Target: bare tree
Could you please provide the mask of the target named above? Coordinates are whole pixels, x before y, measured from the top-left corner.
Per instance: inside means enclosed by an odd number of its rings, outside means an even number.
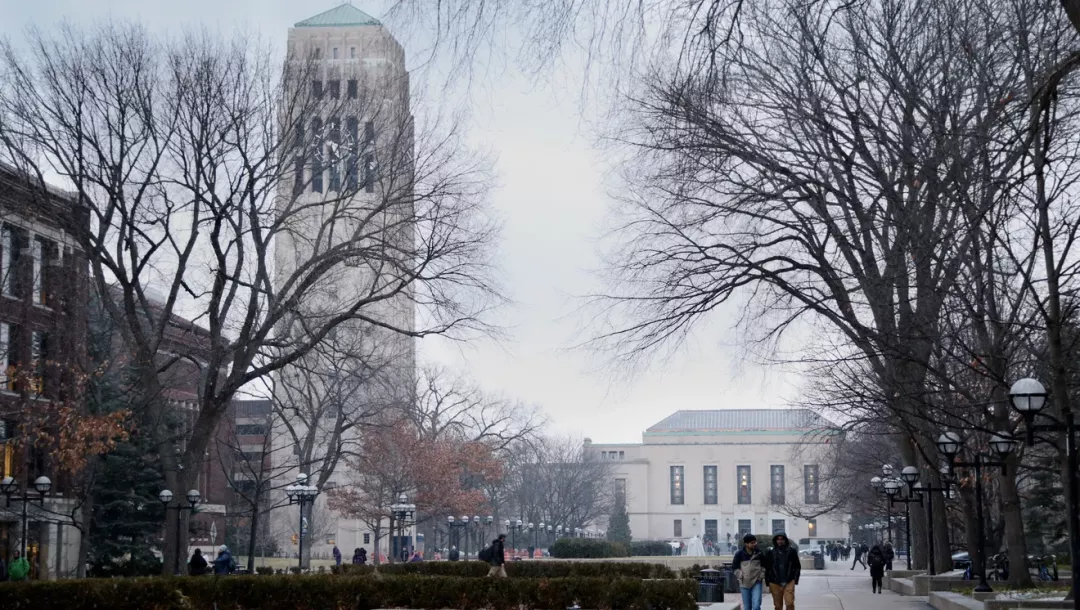
[[[4,160],[32,174],[39,183],[58,178],[91,213],[90,228],[70,228],[91,259],[93,278],[100,292],[112,283],[120,296],[106,308],[122,329],[125,347],[143,375],[137,387],[151,396],[160,395],[164,365],[158,358],[166,327],[176,312],[208,328],[209,358],[201,362],[196,421],[181,451],[164,430],[159,441],[169,487],[188,488],[230,400],[241,388],[291,365],[326,339],[333,329],[346,322],[370,325],[392,335],[412,337],[483,329],[482,315],[498,298],[488,276],[488,246],[494,229],[483,209],[488,179],[485,162],[461,148],[454,126],[415,124],[400,82],[378,83],[356,98],[323,99],[310,87],[317,66],[306,58],[290,57],[281,65],[259,41],[239,36],[226,40],[199,32],[161,43],[135,24],[108,24],[85,31],[66,26],[52,35],[31,31],[26,54],[7,42],[0,50],[5,79],[0,91],[0,134]],[[419,307],[421,324],[399,314],[393,302]],[[352,133],[350,117],[373,125],[364,138]],[[347,284],[338,284],[348,264],[364,269]],[[165,294],[160,304],[151,304],[151,286]],[[167,558],[177,543],[168,526]],[[343,290],[335,297],[326,292],[336,284]]]

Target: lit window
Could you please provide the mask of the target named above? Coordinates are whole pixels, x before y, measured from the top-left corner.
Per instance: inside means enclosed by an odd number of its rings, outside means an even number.
[[[817,537],[817,526],[816,519],[808,519],[807,523],[808,527],[808,535],[811,539]]]
[[[785,503],[785,467],[782,465],[772,465],[770,468],[770,498],[771,504],[777,505],[781,505]]]
[[[747,465],[737,466],[737,504],[751,504],[751,466]]]
[[[709,505],[713,505],[718,504],[717,466],[711,465],[709,466],[704,466],[704,504]]]
[[[816,465],[804,465],[804,478],[805,500],[806,504],[819,504],[819,467]]]
[[[670,466],[670,503],[673,505],[680,505],[684,504],[684,466]]]

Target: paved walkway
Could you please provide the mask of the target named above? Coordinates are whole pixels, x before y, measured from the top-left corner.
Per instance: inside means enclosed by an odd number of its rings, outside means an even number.
[[[822,571],[805,570],[796,591],[796,609],[801,610],[932,610],[925,598],[901,596],[887,590],[879,595],[871,593],[871,581],[868,571],[862,569],[861,565],[854,571],[850,571],[850,561],[845,565],[840,562],[826,562],[826,570]],[[762,610],[769,610],[773,609],[771,596],[766,593],[763,599]]]

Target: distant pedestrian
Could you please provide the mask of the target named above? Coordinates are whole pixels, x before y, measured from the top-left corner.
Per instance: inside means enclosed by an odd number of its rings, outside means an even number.
[[[868,568],[863,558],[863,545],[860,544],[855,546],[854,551],[855,557],[852,566],[851,570],[854,570],[856,564],[863,564],[864,570]]]
[[[740,588],[743,610],[761,610],[762,586],[765,576],[764,555],[757,547],[757,538],[751,534],[746,534],[743,539],[744,547],[736,552],[733,559],[732,567]]]
[[[199,576],[207,574],[209,565],[202,552],[201,549],[196,548],[191,557],[188,563],[188,573],[192,576]]]
[[[801,562],[797,551],[791,545],[785,534],[779,533],[773,537],[773,547],[765,553],[766,578],[773,601],[775,610],[784,610],[785,604],[787,610],[795,610],[795,588],[798,584],[801,574]]]
[[[220,545],[218,555],[214,561],[214,575],[227,575],[232,573],[236,568],[235,560],[226,545]]]
[[[362,565],[366,562],[366,558],[361,552],[361,548],[355,548],[351,561],[352,565]]]
[[[448,555],[448,560],[455,562],[460,560],[460,554],[456,546],[451,546]]]
[[[419,552],[414,550],[412,557],[409,559],[409,563],[418,563],[423,562],[423,558]]]
[[[895,558],[895,552],[891,543],[890,542],[886,542],[882,551],[885,563],[885,570],[889,571],[893,570],[893,562]]]
[[[886,566],[886,554],[876,545],[868,552],[867,560],[872,580],[872,592],[879,594],[882,592],[882,584]]]
[[[500,534],[496,539],[492,541],[490,552],[490,567],[487,576],[494,577],[506,578],[507,574],[505,570],[505,534]]]
[[[340,566],[342,562],[342,556],[341,552],[337,546],[335,545],[332,550],[332,553],[335,561],[335,565]]]
[[[25,581],[29,578],[30,566],[25,557],[22,557],[20,551],[16,550],[14,553],[14,557],[7,569],[9,581],[18,582]]]

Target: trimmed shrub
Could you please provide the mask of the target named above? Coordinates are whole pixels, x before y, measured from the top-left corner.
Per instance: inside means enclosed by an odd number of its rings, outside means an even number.
[[[660,564],[619,562],[526,561],[525,561],[519,562],[507,562],[505,566],[508,576],[515,578],[624,578],[669,579],[677,577],[674,571]],[[476,561],[460,562],[436,562],[404,563],[383,565],[378,568],[380,574],[389,576],[411,574],[432,576],[485,577],[490,564]],[[368,565],[343,565],[332,567],[334,574],[355,575],[371,575],[375,567]]]
[[[673,554],[671,545],[664,541],[636,541],[630,543],[630,552],[632,556],[670,556]]]
[[[529,610],[562,610],[577,603],[581,608],[632,610],[696,610],[694,580],[657,580],[592,578],[516,579],[462,578],[418,575],[338,577],[326,575],[302,576],[248,576],[141,579],[80,580],[25,583],[7,583],[0,585],[0,608],[22,610],[61,608],[65,610],[272,610],[372,610],[377,608]]]
[[[565,538],[557,540],[550,550],[551,557],[567,559],[568,558],[600,558],[623,557],[629,556],[629,551],[627,547],[620,543],[603,540],[580,538]]]
[[[273,575],[275,572],[274,568],[269,566],[257,566],[255,569],[255,573],[259,575]]]

